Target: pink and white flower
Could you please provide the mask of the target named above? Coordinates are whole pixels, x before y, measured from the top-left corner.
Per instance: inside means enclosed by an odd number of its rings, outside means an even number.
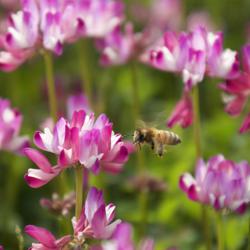
[[[26,136],[19,136],[20,128],[21,130],[22,120],[22,116],[20,112],[16,109],[15,109],[10,106],[10,102],[6,99],[1,99],[0,97],[0,150],[5,150],[9,151],[20,152],[21,153],[23,148],[28,146],[27,145],[29,144],[28,137]]]
[[[60,250],[64,248],[71,240],[71,236],[69,235],[64,236],[59,239],[56,239],[54,235],[46,229],[41,227],[39,227],[32,225],[27,225],[25,228],[25,233],[27,234],[39,242],[40,243],[32,243],[32,246],[28,249],[33,250]]]
[[[199,202],[206,205],[210,205],[217,210],[228,209],[242,213],[244,212],[250,199],[250,165],[245,161],[238,163],[225,159],[223,155],[218,155],[209,159],[206,164],[201,158],[197,163],[195,177],[188,173],[183,174],[180,179],[180,188],[188,195],[189,199]]]
[[[72,220],[74,231],[75,238],[77,239],[80,244],[85,237],[100,239],[107,239],[111,237],[118,224],[122,221],[116,220],[112,222],[115,216],[115,206],[112,204],[105,205],[103,197],[103,193],[96,188],[92,187],[88,193],[86,200],[79,219],[77,221],[75,217]]]
[[[224,83],[219,85],[219,87],[229,95],[224,98],[225,103],[226,101],[226,106],[225,111],[231,115],[236,116],[240,115],[244,109],[248,100],[250,93],[250,45],[245,45],[242,52],[243,56],[243,70],[238,77],[228,80]],[[249,114],[244,121],[240,129],[241,134],[242,133],[248,131],[250,127],[249,116]]]
[[[105,36],[121,23],[123,16],[123,5],[120,1],[108,0],[96,0],[92,1],[86,0],[75,0],[71,1],[63,0],[62,1],[56,0],[52,1],[46,0],[42,1],[30,0],[22,0],[22,8],[15,13],[11,14],[6,34],[1,39],[0,43],[3,50],[0,54],[0,68],[6,71],[10,71],[15,69],[34,54],[40,48],[51,51],[58,55],[62,54],[63,50],[63,44],[75,42],[78,38],[89,37],[101,38]]]
[[[136,57],[136,51],[135,51],[137,43],[139,39],[139,34],[134,34],[132,23],[131,25],[130,23],[125,26],[125,30],[123,34],[120,26],[118,26],[109,34],[103,39],[101,39],[97,40],[97,45],[98,49],[102,51],[100,62],[103,66],[118,65],[124,64],[134,57]]]
[[[69,121],[63,118],[62,118],[57,122],[52,132],[50,128],[45,128],[43,132],[37,131],[34,136],[34,142],[38,148],[52,153],[56,155],[58,159],[57,165],[52,167],[45,157],[41,155],[38,151],[30,149],[24,151],[26,154],[41,170],[30,169],[26,175],[26,180],[31,187],[39,187],[45,184],[55,177],[64,169],[79,164],[96,174],[102,169],[112,173],[117,173],[121,171],[124,164],[127,162],[129,154],[133,152],[133,148],[130,143],[123,142],[121,135],[113,133],[112,124],[104,114],[100,115],[96,120],[93,113],[88,115],[84,110],[74,111],[73,118]]]
[[[205,75],[206,74],[213,77],[219,77],[228,79],[235,78],[239,72],[239,64],[237,54],[238,53],[229,49],[223,50],[222,42],[222,34],[209,32],[204,27],[200,27],[188,33],[180,33],[166,32],[164,36],[164,42],[161,46],[157,45],[151,52],[151,65],[159,69],[171,72],[181,73],[182,75],[186,90],[190,90],[193,86],[202,81]]]

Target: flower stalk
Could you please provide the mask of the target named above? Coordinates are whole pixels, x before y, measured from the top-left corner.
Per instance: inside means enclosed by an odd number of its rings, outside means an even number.
[[[77,220],[80,218],[81,210],[82,210],[83,198],[83,166],[79,165],[75,167],[75,173],[76,197],[75,215]]]
[[[52,117],[54,122],[56,122],[58,113],[57,101],[55,89],[54,73],[53,64],[53,60],[51,54],[47,51],[43,51],[43,55],[45,64],[46,82],[48,91],[49,103],[51,117]]]
[[[248,248],[246,249],[250,250],[250,217],[248,220],[249,225],[248,226]]]
[[[79,72],[81,79],[82,89],[84,92],[84,93],[88,98],[89,103],[93,110],[94,106],[93,108],[92,88],[92,83],[91,79],[90,68],[88,64],[87,57],[87,50],[88,52],[87,43],[88,42],[87,40],[83,40],[83,41],[78,42],[77,47],[78,60],[79,68]]]
[[[196,160],[198,160],[202,155],[201,131],[200,111],[199,91],[198,85],[193,88],[192,98],[193,106],[193,117],[194,115],[193,123],[193,129],[195,146],[196,154]],[[203,232],[205,240],[206,248],[207,250],[211,250],[211,246],[209,226],[209,218],[207,209],[208,208],[203,205],[201,205],[201,218],[203,225]]]
[[[216,218],[217,222],[217,249],[220,250],[224,250],[225,248],[224,233],[223,216],[221,212],[217,212],[217,220]]]

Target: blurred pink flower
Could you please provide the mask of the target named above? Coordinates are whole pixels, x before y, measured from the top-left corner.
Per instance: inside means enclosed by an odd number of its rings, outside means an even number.
[[[167,122],[167,126],[171,128],[177,124],[180,124],[182,128],[186,128],[190,126],[192,124],[193,120],[193,107],[191,98],[189,93],[185,92],[183,96],[179,102],[178,102],[169,118]]]
[[[176,30],[180,27],[182,16],[182,5],[180,0],[154,0],[156,1],[152,1],[152,5],[151,7],[150,14],[146,17],[148,18],[149,16],[150,20],[150,21],[149,25],[155,28],[160,28],[160,30],[164,32],[168,29],[172,30]]]
[[[195,85],[203,80],[205,73],[210,76],[215,77],[219,77],[229,79],[236,77],[239,72],[239,65],[237,53],[229,49],[223,50],[222,43],[222,33],[215,33],[209,32],[204,28],[200,27],[188,33],[180,33],[166,32],[164,36],[164,42],[161,46],[157,45],[151,51],[151,58],[150,56],[151,65],[159,69],[182,74],[182,76],[185,86],[185,90],[190,90]]]
[[[20,5],[20,1],[18,0],[0,0],[0,5],[7,9],[15,9],[19,8]]]
[[[55,213],[59,215],[68,216],[70,213],[75,204],[75,192],[71,192],[64,195],[61,199],[57,193],[53,193],[51,199],[42,198],[40,201],[40,205],[44,208],[46,208],[51,212]]]
[[[243,122],[239,130],[240,133],[243,133],[249,131],[250,125],[250,113],[248,113],[244,120],[243,121]]]
[[[239,73],[239,66],[238,53],[235,51],[230,50],[232,49],[227,49],[223,50],[223,34],[220,32],[215,33],[209,32],[207,34],[207,47],[208,45],[207,52],[207,74],[212,77],[218,77],[227,79],[231,79],[237,77]]]
[[[191,200],[204,204],[213,206],[217,210],[224,209],[228,209],[242,213],[244,212],[249,201],[250,197],[250,165],[245,161],[238,163],[225,159],[221,154],[208,159],[207,165],[201,158],[197,163],[196,168],[195,179],[188,173],[183,174],[180,179],[180,188],[185,192]]]
[[[67,115],[68,119],[70,119],[72,118],[75,111],[77,111],[84,110],[88,115],[92,112],[90,108],[90,106],[88,100],[86,96],[80,93],[81,94],[71,95],[67,100]]]
[[[184,67],[187,55],[187,42],[188,38],[187,34],[183,33],[179,33],[168,31],[169,32],[165,32],[163,39],[163,43],[159,45],[156,46],[156,48],[152,49],[150,57],[151,65],[161,70],[173,72],[178,72],[182,71],[183,67]]]
[[[123,18],[123,14],[124,6],[122,2],[118,0],[84,0],[80,1],[76,7],[76,18],[83,20],[85,26],[86,32],[86,36],[91,37],[100,38],[105,36],[109,33],[122,22]]]
[[[202,27],[209,31],[213,31],[215,30],[215,26],[213,22],[211,17],[207,11],[196,11],[198,12],[193,12],[188,16],[187,21],[187,26],[188,30],[192,31],[193,30],[198,29],[196,28]]]
[[[138,247],[137,249],[135,246],[132,237],[132,228],[130,224],[126,223],[120,223],[116,228],[116,229],[113,234],[111,239],[105,242],[104,242],[99,246],[95,246],[91,247],[91,250],[136,250],[134,249],[143,250],[153,250],[154,248],[154,241],[150,239],[147,239],[142,242]]]
[[[29,141],[27,136],[19,136],[20,129],[22,124],[22,116],[20,112],[18,110],[11,107],[10,104],[9,100],[0,98],[0,150],[12,151],[21,153],[23,148],[28,146],[29,145]]]
[[[225,107],[226,112],[233,116],[238,116],[243,110],[246,105],[247,102],[250,94],[250,45],[245,45],[243,48],[242,52],[243,56],[243,72],[240,73],[236,78],[228,80],[224,83],[219,85],[219,87],[229,95],[224,98],[224,100],[226,104],[226,109]],[[241,134],[242,133],[248,131],[250,127],[249,118],[249,114],[244,121],[240,129]]]
[[[67,235],[57,240],[51,232],[44,228],[31,225],[27,225],[25,228],[25,233],[27,234],[39,242],[40,243],[32,243],[32,246],[28,249],[33,250],[56,250],[60,250],[64,248],[71,240],[71,236],[69,235]]]
[[[47,0],[42,1],[30,0],[22,0],[22,8],[15,13],[11,14],[6,34],[2,35],[0,44],[3,51],[0,54],[0,68],[4,71],[10,71],[15,69],[26,60],[32,56],[40,48],[51,51],[58,55],[62,54],[63,50],[63,44],[67,43],[71,43],[82,37],[96,37],[100,38],[111,32],[114,28],[120,24],[123,18],[123,5],[120,1],[106,0],[96,0],[92,1],[88,0],[77,0],[69,1],[65,0],[61,1],[57,0],[53,1]]]
[[[133,56],[136,57],[135,53],[136,43],[138,39],[136,38],[137,34],[134,33],[132,24],[128,23],[130,24],[126,24],[124,33],[123,34],[121,28],[122,27],[118,26],[113,31],[104,38],[97,41],[97,46],[102,52],[100,60],[100,63],[105,66],[115,65],[119,65],[127,63]]]
[[[122,221],[116,220],[112,222],[115,216],[115,206],[112,204],[105,205],[103,197],[103,193],[96,188],[92,187],[88,193],[84,206],[82,210],[81,215],[78,222],[75,217],[72,220],[74,231],[75,238],[76,238],[80,245],[85,239],[87,237],[99,239],[105,239],[110,238],[118,224]]]

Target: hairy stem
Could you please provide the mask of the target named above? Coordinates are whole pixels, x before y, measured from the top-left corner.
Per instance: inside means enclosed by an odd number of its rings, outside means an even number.
[[[80,166],[76,166],[75,171],[75,182],[76,188],[75,186],[76,195],[76,199],[75,214],[77,221],[80,217],[81,211],[82,210],[83,198],[83,166],[82,166],[78,165]]]
[[[52,117],[54,122],[58,121],[57,120],[58,110],[57,103],[56,99],[57,100],[55,89],[54,75],[53,64],[52,56],[51,56],[50,52],[44,51],[43,54],[45,64],[46,82],[48,91],[49,103],[51,117]]]
[[[193,101],[193,117],[194,115],[193,124],[193,129],[195,146],[196,154],[196,160],[197,160],[202,157],[201,133],[200,109],[199,95],[199,91],[198,86],[194,86],[192,95]],[[211,239],[209,227],[209,217],[207,207],[201,205],[201,218],[203,229],[204,239],[205,237],[206,250],[211,250],[211,243],[210,239]]]

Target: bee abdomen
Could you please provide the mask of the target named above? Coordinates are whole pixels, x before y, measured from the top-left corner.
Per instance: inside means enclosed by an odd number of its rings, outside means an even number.
[[[165,131],[166,139],[165,143],[169,145],[176,145],[180,143],[181,143],[181,141],[180,137],[176,134],[172,132],[168,131]]]

